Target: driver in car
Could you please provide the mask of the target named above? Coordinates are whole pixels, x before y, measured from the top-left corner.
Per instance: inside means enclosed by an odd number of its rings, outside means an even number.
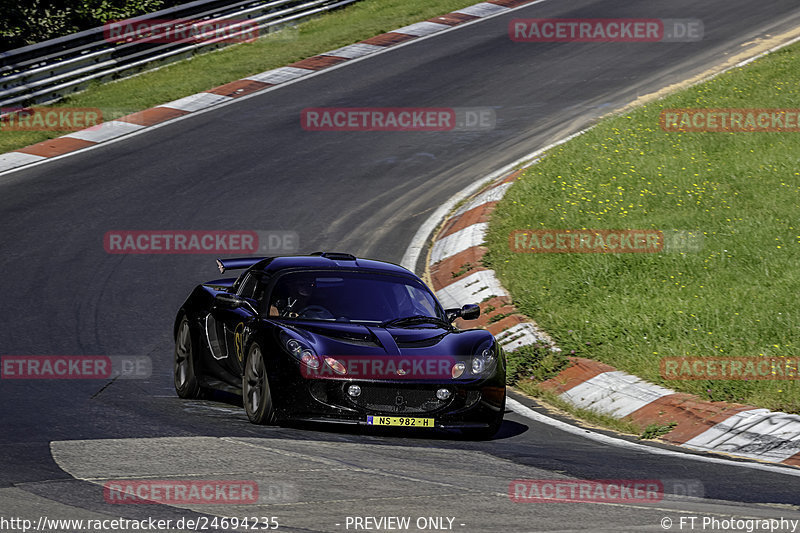
[[[316,284],[314,277],[300,276],[289,276],[284,282],[280,290],[276,290],[276,293],[285,295],[285,297],[274,299],[269,312],[270,316],[278,316],[290,318],[316,318],[316,316],[309,316],[309,312],[319,307],[310,305]]]

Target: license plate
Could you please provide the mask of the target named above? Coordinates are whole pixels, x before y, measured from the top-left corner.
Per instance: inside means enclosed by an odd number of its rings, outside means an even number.
[[[428,418],[402,417],[382,416],[367,416],[367,425],[390,426],[417,427],[430,428],[434,427],[434,418]]]

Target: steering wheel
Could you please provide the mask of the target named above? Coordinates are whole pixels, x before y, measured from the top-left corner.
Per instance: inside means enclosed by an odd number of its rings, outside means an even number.
[[[326,319],[333,319],[335,318],[333,314],[325,308],[319,305],[310,305],[301,310],[298,314],[298,318]]]

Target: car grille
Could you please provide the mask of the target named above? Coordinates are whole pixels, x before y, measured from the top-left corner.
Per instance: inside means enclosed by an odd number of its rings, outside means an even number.
[[[434,411],[446,406],[451,400],[439,400],[436,396],[436,389],[430,388],[421,388],[374,385],[361,385],[362,393],[359,397],[350,399],[355,405],[367,410],[382,413],[403,414],[424,413]]]

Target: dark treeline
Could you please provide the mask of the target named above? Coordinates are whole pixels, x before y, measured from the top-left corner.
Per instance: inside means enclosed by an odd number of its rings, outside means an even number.
[[[184,3],[190,0],[0,0],[0,51],[5,51],[99,26],[110,20],[117,20],[139,15]]]

